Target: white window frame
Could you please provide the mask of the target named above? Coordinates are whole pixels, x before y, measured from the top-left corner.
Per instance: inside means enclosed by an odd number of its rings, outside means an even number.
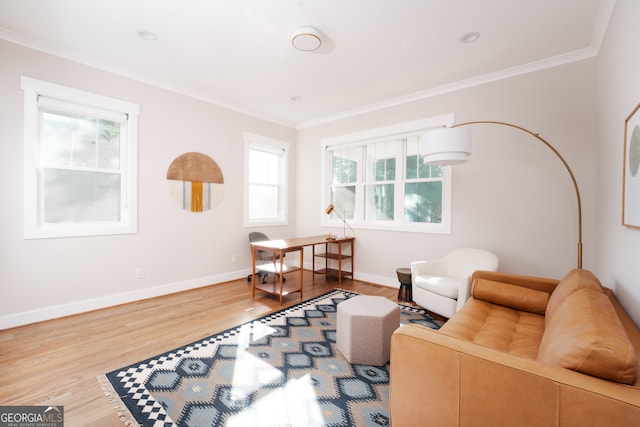
[[[264,136],[247,132],[244,132],[244,169],[245,173],[244,210],[244,227],[251,227],[278,226],[288,225],[288,198],[289,168],[289,143]],[[250,218],[250,202],[249,197],[251,184],[250,179],[249,153],[251,149],[256,149],[277,154],[280,156],[279,169],[279,196],[278,217],[270,219],[260,219]]]
[[[22,76],[21,87],[24,92],[24,239],[31,239],[126,234],[137,233],[137,133],[139,105],[124,101],[44,81]],[[45,97],[52,100],[58,100],[67,105],[90,114],[97,109],[127,116],[126,132],[121,141],[121,185],[120,200],[121,208],[120,221],[44,223],[43,216],[42,169],[39,158],[40,118],[38,97]]]
[[[453,125],[455,118],[454,114],[450,113],[395,125],[372,129],[331,138],[321,141],[322,152],[321,156],[323,164],[321,184],[322,206],[326,206],[332,201],[330,192],[332,171],[331,156],[329,150],[351,146],[364,146],[370,143],[387,139],[399,139],[418,135],[430,129]],[[403,221],[404,215],[399,213],[400,209],[404,210],[404,202],[396,190],[396,215],[393,221],[364,220],[364,173],[363,168],[365,164],[364,158],[359,162],[358,177],[356,184],[356,205],[353,219],[348,219],[349,225],[354,228],[381,230],[415,232],[439,234],[451,234],[452,170],[450,166],[443,167],[443,189],[442,222],[437,224],[433,223],[413,223]],[[321,226],[328,227],[342,227],[342,221],[332,215],[326,215],[322,210],[321,215]],[[404,159],[398,166],[397,174],[405,174],[405,165]],[[404,177],[396,176],[396,183],[405,182]]]

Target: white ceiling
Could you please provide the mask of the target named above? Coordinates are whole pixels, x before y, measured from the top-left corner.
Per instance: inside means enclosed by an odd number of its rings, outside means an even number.
[[[0,0],[0,38],[5,39],[292,127],[302,127],[471,85],[594,56],[598,51],[616,0]],[[296,51],[291,44],[291,35],[302,25],[313,25],[322,34],[322,46],[315,52]],[[480,38],[474,43],[463,44],[460,37],[472,31],[480,32]],[[157,41],[144,41],[136,35],[141,29],[157,33]]]

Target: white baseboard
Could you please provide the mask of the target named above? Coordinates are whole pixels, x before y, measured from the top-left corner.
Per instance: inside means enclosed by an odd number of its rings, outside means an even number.
[[[239,271],[162,285],[144,289],[64,304],[18,313],[0,316],[0,330],[11,328],[100,309],[184,291],[238,279],[246,276],[251,273],[250,269]],[[354,277],[359,280],[391,287],[400,288],[397,279],[363,273],[355,272]],[[305,268],[310,274],[311,264]]]
[[[8,315],[0,316],[0,330],[11,328],[91,311],[160,296],[234,280],[250,274],[250,270],[246,270],[199,278],[186,281],[167,284],[135,291],[127,292],[86,300],[69,303],[23,312]]]
[[[356,272],[355,279],[362,281],[399,289],[400,285],[397,278],[393,278],[389,277]]]
[[[393,277],[381,276],[354,271],[354,279],[362,281],[390,287],[399,289],[400,285],[397,278]],[[305,262],[304,265],[305,271],[312,272],[313,264],[310,262]]]

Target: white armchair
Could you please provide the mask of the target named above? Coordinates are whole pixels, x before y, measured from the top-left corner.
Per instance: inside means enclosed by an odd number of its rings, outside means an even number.
[[[478,270],[497,271],[498,265],[498,259],[496,255],[486,250],[471,248],[462,248],[452,251],[439,260],[417,261],[411,263],[412,283],[412,296],[415,303],[428,310],[447,318],[452,317],[464,304],[470,295],[471,277],[474,271]]]

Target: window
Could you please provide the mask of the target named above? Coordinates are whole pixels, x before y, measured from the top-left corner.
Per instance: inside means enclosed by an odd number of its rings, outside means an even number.
[[[25,99],[24,183],[25,201],[25,239],[133,233],[137,231],[136,180],[137,120],[139,109],[137,105],[29,78],[23,77],[21,83]]]
[[[245,171],[246,175],[245,206],[245,226],[287,225],[288,220],[287,208],[288,180],[287,171],[289,144],[284,142],[245,132]]]
[[[422,160],[418,136],[427,129],[453,123],[452,114],[341,137],[324,141],[325,155],[324,206],[332,202],[339,215],[350,221],[350,225],[361,228],[383,229],[437,233],[450,233],[451,203],[451,168],[425,165]],[[332,225],[336,219],[323,216],[323,225]]]

